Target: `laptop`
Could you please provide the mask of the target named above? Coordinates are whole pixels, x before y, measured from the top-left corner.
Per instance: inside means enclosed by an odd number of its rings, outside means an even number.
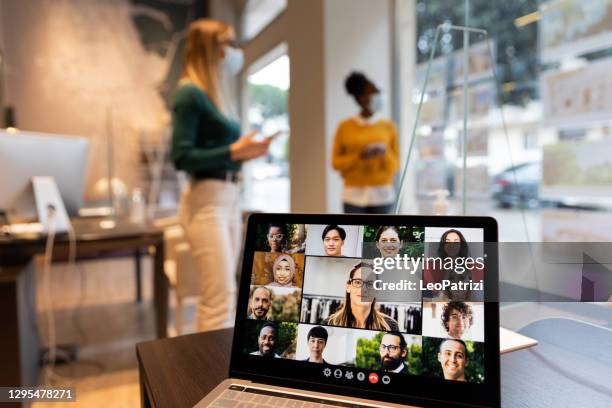
[[[499,321],[497,251],[498,234],[496,220],[486,217],[364,215],[252,214],[247,224],[229,376],[202,400],[195,407],[332,407],[453,406],[500,407]]]

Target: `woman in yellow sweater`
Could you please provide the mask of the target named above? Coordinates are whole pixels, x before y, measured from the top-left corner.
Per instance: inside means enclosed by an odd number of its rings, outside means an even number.
[[[396,198],[393,183],[393,178],[399,168],[399,153],[396,127],[392,121],[380,118],[378,113],[382,106],[380,91],[363,73],[353,72],[346,78],[345,87],[349,95],[353,96],[360,109],[360,113],[356,116],[342,121],[338,127],[334,140],[332,162],[333,168],[339,171],[344,180],[344,187],[342,195],[345,213],[355,213],[383,214],[391,212]]]

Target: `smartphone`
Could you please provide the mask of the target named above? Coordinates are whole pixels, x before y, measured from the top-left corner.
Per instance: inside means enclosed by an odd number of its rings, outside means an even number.
[[[282,131],[278,131],[270,135],[264,137],[263,140],[272,140],[276,138],[282,134],[284,132]]]
[[[272,139],[272,140],[277,137],[282,133],[284,133],[282,131],[278,131],[270,135],[268,135],[264,136],[261,131],[258,131],[256,135],[254,136],[254,140],[259,141],[267,141],[268,139]]]
[[[367,145],[365,147],[367,154],[377,154],[386,152],[387,147],[385,143],[379,142],[375,142],[377,143],[371,143]]]

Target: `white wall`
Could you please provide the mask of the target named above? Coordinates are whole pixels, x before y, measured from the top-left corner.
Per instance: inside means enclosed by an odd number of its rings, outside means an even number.
[[[36,0],[1,1],[2,5],[0,27],[4,35],[6,103],[14,106],[18,128],[23,130],[88,137],[92,152],[98,154],[88,160],[87,197],[97,199],[102,198],[94,187],[96,180],[107,176],[106,146],[111,125],[115,144],[113,157],[115,176],[123,180],[129,189],[143,184],[140,138],[144,133],[151,142],[157,141],[170,121],[170,114],[158,89],[171,61],[146,48],[132,20],[135,6],[127,0],[103,2],[69,0],[52,2]]]
[[[3,3],[4,2],[0,1],[0,56],[3,60],[0,63],[0,110],[4,111],[3,110],[5,101],[6,85],[6,75],[4,71],[4,56],[5,52],[4,33],[4,29],[5,25],[3,19]],[[4,126],[4,118],[0,118],[0,127]]]
[[[291,132],[289,154],[291,185],[291,212],[326,212],[326,189],[329,164],[326,154],[327,149],[325,119],[325,85],[327,81],[324,68],[324,0],[289,0],[287,11],[287,29],[286,33],[289,50],[291,83],[289,93],[289,111]]]
[[[308,256],[305,263],[303,294],[305,295],[326,296],[344,298],[346,291],[346,283],[354,266],[360,263],[359,259],[336,257],[312,257]]]
[[[354,100],[344,90],[344,79],[353,70],[362,71],[375,82],[383,92],[383,114],[389,118],[391,114],[391,27],[391,17],[392,9],[390,0],[381,0],[374,2],[370,0],[326,0],[324,4],[325,8],[325,20],[324,24],[325,36],[325,118],[327,178],[326,195],[326,207],[328,212],[341,212],[342,206],[341,200],[342,182],[340,176],[331,167],[331,149],[336,126],[342,120],[359,112]]]

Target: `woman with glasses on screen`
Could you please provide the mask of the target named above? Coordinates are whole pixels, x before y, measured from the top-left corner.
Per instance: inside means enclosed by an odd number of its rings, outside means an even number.
[[[399,331],[398,323],[389,316],[379,311],[376,300],[373,296],[373,280],[371,280],[373,265],[365,262],[361,262],[353,267],[350,272],[345,288],[346,292],[344,301],[336,312],[331,315],[324,323],[329,325],[376,330],[391,331]]]
[[[287,251],[288,233],[286,225],[276,224],[269,224],[268,231],[266,237],[266,243],[269,248],[271,253],[279,253]]]
[[[241,70],[243,58],[241,50],[234,45],[235,37],[234,29],[228,24],[210,19],[200,19],[190,24],[187,35],[182,76],[174,98],[173,115],[172,158],[176,168],[190,173],[190,185],[182,194],[180,205],[180,218],[200,274],[200,295],[197,319],[198,331],[214,330],[233,325],[235,309],[236,274],[242,224],[239,205],[240,189],[239,185],[241,164],[245,161],[266,155],[271,139],[254,140],[255,132],[248,132],[242,136],[239,122],[228,117],[228,105],[222,96],[221,87],[222,77],[235,75]]]

